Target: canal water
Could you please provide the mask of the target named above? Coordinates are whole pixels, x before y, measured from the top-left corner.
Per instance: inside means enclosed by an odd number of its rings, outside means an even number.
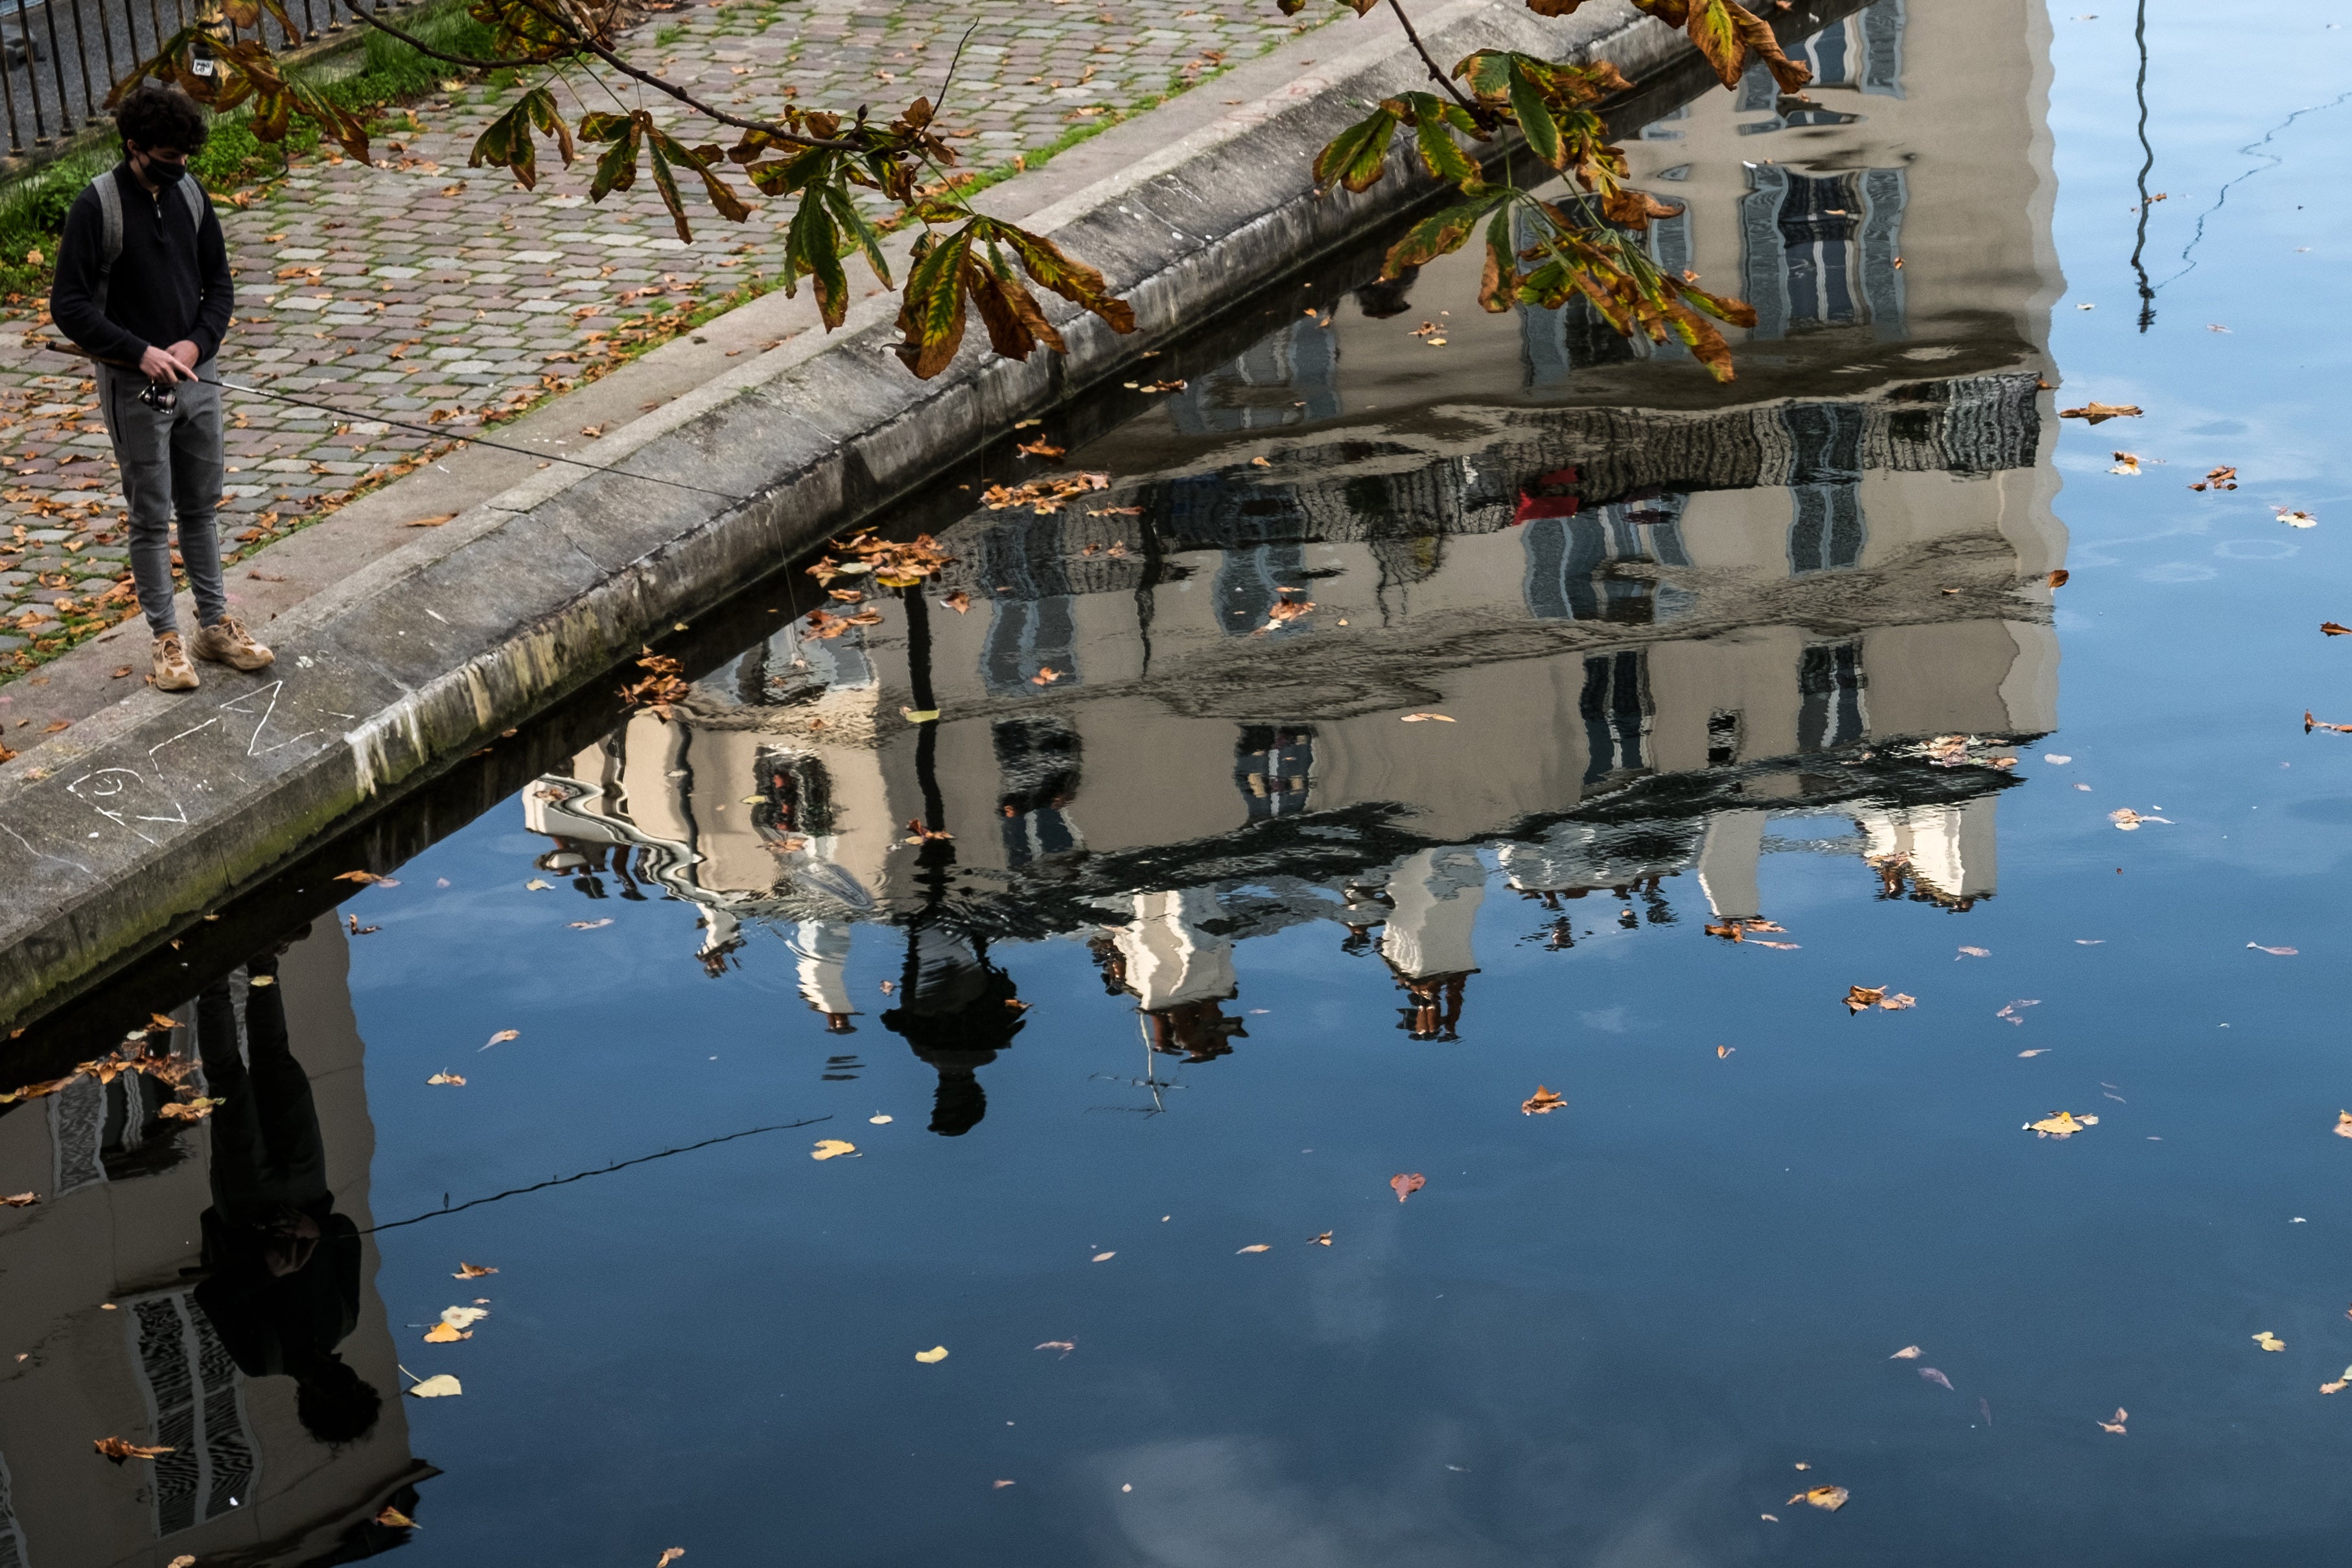
[[[2023,0],[1875,1],[1811,36],[1812,103],[1780,102],[1767,80],[1646,106],[1625,131],[1635,180],[1685,208],[1650,235],[1659,259],[1759,306],[1730,388],[1572,315],[1483,315],[1463,265],[1383,285],[1362,257],[1334,260],[940,484],[891,522],[953,559],[915,591],[789,572],[677,632],[684,692],[631,707],[607,684],[18,1041],[43,1078],[132,1042],[166,1073],[84,1074],[0,1113],[0,1564],[531,1563],[1221,1564],[2312,1564],[2351,1529],[2352,1338],[2341,875],[2352,836],[2352,639],[2344,445],[2347,31],[2289,5],[2047,14]],[[111,1465],[89,1446],[111,1436],[171,1451]]]

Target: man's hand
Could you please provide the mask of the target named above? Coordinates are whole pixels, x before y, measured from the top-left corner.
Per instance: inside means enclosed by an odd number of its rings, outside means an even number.
[[[186,368],[191,379],[194,379],[201,352],[193,341],[184,340],[172,344],[165,351]]]
[[[170,382],[195,379],[193,368],[194,346],[182,342],[170,350],[152,346],[147,347],[142,356],[138,369],[153,382]],[[183,348],[189,350],[190,360],[186,362],[176,357],[176,350]]]

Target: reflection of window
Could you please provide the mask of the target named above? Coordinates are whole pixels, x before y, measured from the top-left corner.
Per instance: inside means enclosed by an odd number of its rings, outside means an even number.
[[[1862,738],[1865,722],[1863,694],[1865,685],[1859,642],[1806,646],[1801,653],[1799,674],[1800,707],[1798,749],[1808,753],[1832,749]]]
[[[1231,549],[1225,550],[1213,584],[1214,601],[1222,628],[1230,635],[1248,635],[1268,623],[1269,614],[1281,589],[1305,587],[1303,547],[1296,543],[1275,543]]]
[[[1901,170],[1868,171],[1813,178],[1767,163],[1747,169],[1750,189],[1741,201],[1745,295],[1758,311],[1757,337],[1778,338],[1797,330],[1870,321],[1882,338],[1902,336],[1904,298],[1899,269],[1901,220],[1908,189]]]
[[[1183,391],[1166,401],[1178,429],[1192,434],[1263,429],[1336,417],[1342,412],[1336,371],[1338,353],[1333,332],[1303,318],[1271,333],[1236,359],[1204,375],[1192,377]]]
[[[1234,777],[1245,802],[1249,821],[1297,814],[1307,809],[1313,765],[1314,731],[1311,727],[1244,725],[1237,741]]]
[[[1616,773],[1643,770],[1648,767],[1646,742],[1652,716],[1644,654],[1637,651],[1586,658],[1579,707],[1586,728],[1589,759],[1583,781],[1589,787]]]
[[[1706,765],[1711,768],[1730,766],[1738,762],[1742,726],[1741,716],[1736,712],[1719,710],[1709,714],[1706,731]]]
[[[107,1109],[104,1085],[84,1074],[70,1081],[65,1089],[49,1098],[49,1116],[54,1164],[52,1192],[56,1197],[107,1179],[102,1152]]]
[[[1867,537],[1859,488],[1865,416],[1858,405],[1833,403],[1792,403],[1782,406],[1780,416],[1792,444],[1790,474],[1792,510],[1788,549],[1792,575],[1859,566]]]
[[[154,1441],[172,1449],[152,1461],[152,1491],[159,1539],[218,1517],[250,1500],[258,1460],[242,1407],[240,1381],[233,1360],[206,1315],[181,1291],[136,1301],[131,1307],[140,1372],[152,1413]]]
[[[1523,526],[1523,543],[1527,562],[1523,591],[1529,613],[1538,619],[1604,621],[1628,624],[1647,624],[1672,618],[1688,606],[1688,591],[1659,585],[1647,578],[1618,577],[1607,570],[1612,561],[1634,561],[1673,566],[1691,565],[1678,528],[1687,497],[1670,493],[1649,500],[1613,503],[1570,517],[1535,517]]]
[[[1905,96],[1902,85],[1902,44],[1905,21],[1905,0],[1876,0],[1859,14],[1861,67],[1859,86],[1864,93],[1901,98]]]
[[[1034,518],[994,524],[981,534],[980,591],[992,595],[990,626],[983,645],[981,672],[988,690],[995,695],[1034,695],[1076,681],[1074,598],[1062,559],[1060,532],[1057,519]],[[1046,666],[1058,672],[1058,681],[1039,687],[1033,679]]]
[[[751,810],[752,826],[764,836],[784,834],[822,838],[835,831],[835,810],[827,769],[819,758],[806,754],[764,748],[757,754],[754,766],[761,802]]]
[[[1001,781],[999,818],[1008,865],[1019,867],[1084,848],[1082,838],[1066,809],[1077,793],[1081,778],[1081,739],[1067,720],[1043,716],[1000,719],[992,726],[992,737]]]

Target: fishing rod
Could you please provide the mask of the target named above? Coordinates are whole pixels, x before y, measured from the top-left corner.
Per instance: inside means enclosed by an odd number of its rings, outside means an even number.
[[[347,409],[315,398],[298,396],[232,382],[215,374],[208,382],[192,372],[190,378],[227,390],[322,412],[362,423],[371,423],[446,440],[482,446],[546,461],[559,462],[597,473],[662,485],[742,504],[754,498],[660,476],[640,474],[555,453],[545,452],[437,427],[415,423],[377,413]],[[152,382],[137,394],[141,402],[160,412],[170,412],[176,406],[172,383]],[[141,370],[54,340],[47,346],[101,365],[142,375]]]

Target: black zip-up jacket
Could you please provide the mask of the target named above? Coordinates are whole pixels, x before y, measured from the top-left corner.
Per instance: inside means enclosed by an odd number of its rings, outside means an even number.
[[[151,194],[124,162],[108,175],[120,187],[123,219],[123,249],[111,268],[103,310],[96,299],[104,246],[103,218],[97,193],[86,189],[70,208],[59,248],[50,303],[54,324],[84,350],[103,359],[135,368],[149,345],[165,348],[184,340],[197,345],[199,364],[213,359],[230,323],[235,288],[220,223],[206,199],[200,223],[193,223],[184,196],[170,189]]]

